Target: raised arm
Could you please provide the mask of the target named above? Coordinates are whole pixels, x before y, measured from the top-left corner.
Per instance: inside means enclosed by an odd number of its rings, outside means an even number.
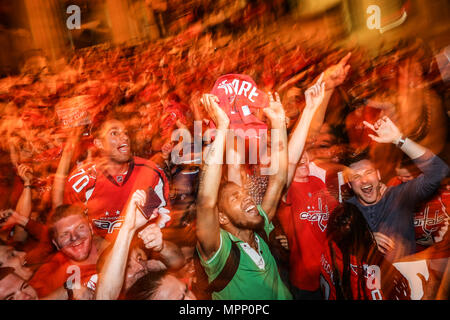
[[[303,152],[306,141],[308,137],[314,137],[319,132],[324,120],[327,107],[335,88],[344,82],[350,69],[348,62],[351,56],[350,52],[344,57],[338,63],[327,68],[319,77],[315,84],[308,89],[305,93],[306,105],[301,117],[297,123],[295,128],[289,140],[289,163],[288,180],[286,186],[289,187],[293,178],[297,164]]]
[[[163,236],[160,228],[155,224],[151,224],[138,233],[138,237],[142,240],[146,249],[150,250],[157,255],[157,259],[162,261],[167,268],[175,270],[180,269],[184,264],[184,256],[180,248],[176,244],[169,241],[163,240]]]
[[[324,74],[322,74],[316,83],[305,92],[306,104],[300,119],[299,119],[293,132],[289,140],[288,147],[289,166],[286,186],[288,189],[293,179],[297,164],[303,152],[310,125],[313,118],[318,109],[323,103],[325,92],[325,82],[323,82],[323,78]]]
[[[96,300],[116,300],[119,296],[124,282],[124,278],[128,257],[130,245],[136,230],[145,225],[147,220],[141,213],[137,207],[137,204],[144,205],[146,198],[146,193],[142,190],[136,190],[133,194],[127,206],[125,219],[115,241],[112,249],[106,258],[103,266],[99,273],[98,284],[96,290]]]
[[[28,166],[24,164],[20,164],[17,169],[18,170],[18,174],[24,182],[24,188],[16,207],[16,212],[25,217],[28,218],[30,217],[32,209],[32,200],[31,185],[33,177],[33,170]]]
[[[386,116],[385,116],[380,119],[376,121],[373,125],[364,120],[363,122],[364,125],[374,131],[378,135],[369,134],[369,137],[373,140],[379,143],[392,143],[400,147],[401,150],[413,160],[418,158],[425,154],[427,150],[426,148],[405,137],[404,139],[403,135],[394,123]],[[402,142],[401,147],[398,143]]]
[[[385,116],[380,119],[373,124],[363,121],[364,125],[374,131],[377,135],[368,134],[374,141],[381,143],[393,143],[412,159],[423,173],[423,174],[412,180],[399,186],[407,190],[403,193],[405,197],[405,203],[409,205],[413,205],[425,199],[432,194],[438,189],[442,179],[446,177],[449,171],[448,165],[438,157],[433,154],[430,150],[405,137],[391,120]]]
[[[271,125],[271,145],[270,166],[268,174],[270,175],[267,189],[263,198],[261,206],[268,216],[269,221],[271,221],[275,214],[283,190],[287,182],[288,164],[288,155],[287,134],[285,117],[285,113],[278,94],[275,94],[275,100],[269,92],[269,107],[263,110],[265,114],[270,121]]]
[[[335,88],[342,84],[345,80],[348,74],[351,66],[347,64],[351,56],[351,53],[348,53],[345,57],[341,59],[338,63],[329,67],[324,71],[323,76],[323,81],[325,84],[325,91],[324,96],[322,101],[315,112],[312,119],[309,132],[307,137],[313,137],[318,134],[322,125],[324,120],[327,107]]]
[[[32,168],[24,164],[21,164],[17,166],[18,174],[24,182],[24,188],[16,206],[16,213],[21,217],[16,220],[19,221],[28,221],[30,218],[32,210],[32,194],[31,190],[33,177],[33,172]],[[27,237],[27,233],[19,222],[14,228],[14,240],[20,242],[25,241]]]
[[[67,176],[69,172],[71,160],[81,133],[81,128],[75,128],[70,134],[63,151],[55,176],[53,185],[52,196],[52,204],[53,208],[63,204],[64,198],[64,189],[66,181]]]
[[[218,99],[215,95],[205,94],[201,100],[206,110],[216,125],[217,126],[215,138],[214,142],[209,147],[201,173],[197,198],[197,219],[196,230],[199,247],[198,248],[200,253],[206,261],[219,249],[220,243],[220,227],[218,217],[217,205],[218,195],[222,172],[222,164],[226,138],[226,134],[229,124],[229,120],[225,112],[218,105]]]

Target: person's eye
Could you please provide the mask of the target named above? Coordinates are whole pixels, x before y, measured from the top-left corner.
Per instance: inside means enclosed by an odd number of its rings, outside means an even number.
[[[70,236],[66,233],[65,233],[61,235],[60,234],[59,239],[62,241],[66,240],[66,239]]]

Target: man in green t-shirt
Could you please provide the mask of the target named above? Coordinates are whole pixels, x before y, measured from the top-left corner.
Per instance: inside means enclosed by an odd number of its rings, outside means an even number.
[[[279,200],[287,179],[288,155],[286,126],[284,110],[277,93],[275,101],[269,93],[270,106],[263,110],[271,125],[271,129],[278,129],[280,142],[271,151],[271,164],[278,164],[270,178],[261,206],[255,204],[246,189],[230,182],[221,185],[222,166],[227,130],[230,122],[228,116],[219,106],[217,97],[206,93],[202,98],[203,105],[217,127],[214,141],[210,146],[207,153],[201,176],[197,201],[197,233],[198,243],[197,248],[201,263],[208,277],[210,283],[222,272],[232,248],[234,242],[240,252],[239,265],[232,278],[222,290],[212,293],[212,299],[232,300],[243,300],[247,299],[260,300],[293,299],[290,293],[280,277],[275,260],[271,253],[267,244],[255,231],[263,230],[267,237],[273,228],[271,221],[275,214]]]

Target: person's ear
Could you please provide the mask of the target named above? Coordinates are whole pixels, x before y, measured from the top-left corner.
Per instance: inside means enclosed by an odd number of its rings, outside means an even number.
[[[103,145],[100,139],[96,138],[93,141],[93,142],[96,147],[96,148],[101,149],[103,149]]]
[[[229,219],[226,215],[221,212],[220,211],[218,216],[219,218],[219,222],[221,225],[225,225],[229,223]]]
[[[54,244],[58,251],[60,250],[60,248],[57,242],[53,239],[52,242]]]

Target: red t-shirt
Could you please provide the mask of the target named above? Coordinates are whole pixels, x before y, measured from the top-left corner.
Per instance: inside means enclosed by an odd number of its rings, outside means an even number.
[[[74,284],[77,280],[81,286],[85,286],[95,291],[98,276],[97,275],[97,269],[96,264],[82,265],[76,265],[72,262],[62,253],[60,251],[54,255],[50,261],[39,268],[33,276],[29,283],[36,291],[40,299],[47,296],[59,288],[63,287],[64,283],[69,279]]]
[[[427,248],[434,243],[434,238],[445,224],[445,220],[449,218],[450,202],[450,190],[446,187],[442,187],[438,191],[429,201],[421,204],[416,208],[414,216],[414,221],[416,245],[416,251],[419,252]],[[388,182],[387,186],[395,186],[401,184],[401,180],[395,177]]]
[[[290,246],[290,282],[298,288],[303,290],[314,291],[319,289],[320,260],[322,251],[322,247],[326,240],[326,229],[329,215],[338,204],[335,198],[328,193],[326,185],[319,179],[310,175],[309,182],[292,182],[287,194],[287,201],[286,205],[290,206],[290,210],[280,210],[280,222],[288,238]]]
[[[168,211],[167,207],[168,203],[169,190],[169,186],[167,178],[163,171],[159,168],[151,161],[136,157],[133,158],[125,175],[113,177],[107,173],[97,169],[95,163],[90,163],[76,169],[69,177],[66,183],[64,202],[69,204],[76,203],[82,203],[86,205],[88,210],[88,216],[92,224],[95,233],[110,241],[117,234],[116,230],[120,229],[122,224],[125,212],[122,212],[129,198],[135,190],[140,189],[145,190],[149,187],[153,188],[162,201],[159,212],[167,215]]]

